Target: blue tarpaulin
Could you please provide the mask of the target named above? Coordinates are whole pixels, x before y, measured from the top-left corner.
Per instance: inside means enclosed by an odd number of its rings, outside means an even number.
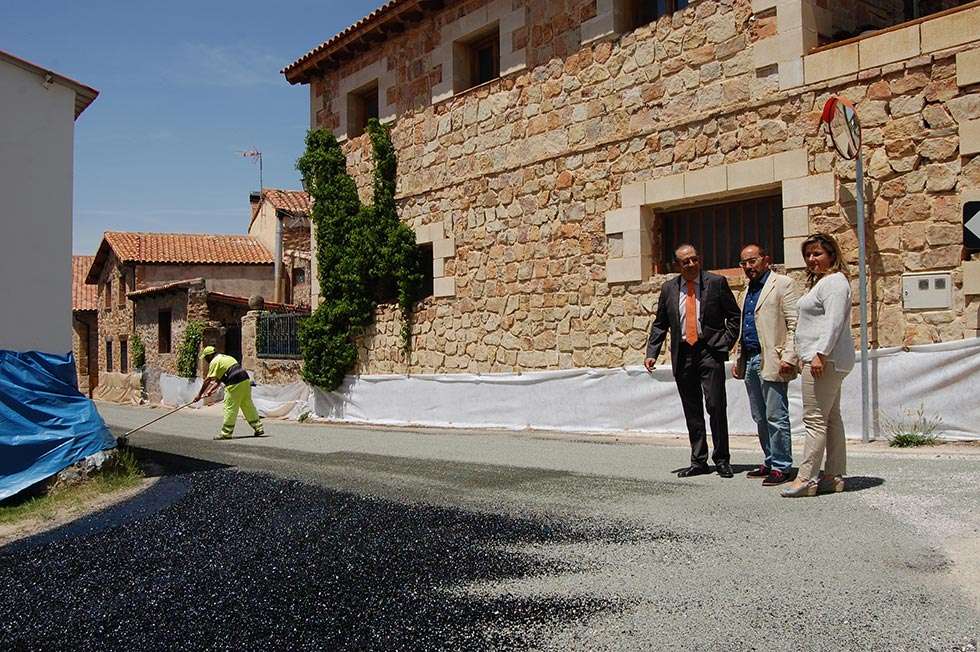
[[[95,453],[115,447],[115,440],[92,401],[78,391],[73,354],[57,355],[35,352],[16,352],[0,350],[0,501],[28,487]]]

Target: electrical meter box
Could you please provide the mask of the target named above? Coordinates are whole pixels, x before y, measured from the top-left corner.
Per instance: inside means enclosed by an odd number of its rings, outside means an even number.
[[[909,273],[903,275],[903,305],[905,310],[927,310],[950,309],[952,305],[952,278],[950,273]]]

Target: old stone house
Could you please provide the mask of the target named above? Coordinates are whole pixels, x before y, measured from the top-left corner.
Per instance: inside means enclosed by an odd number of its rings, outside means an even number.
[[[133,332],[138,334],[145,347],[146,366],[176,376],[179,347],[188,323],[193,321],[200,322],[204,327],[202,346],[213,345],[220,352],[228,354],[243,361],[243,348],[254,347],[254,332],[249,343],[243,342],[242,319],[249,311],[249,297],[229,294],[211,289],[216,284],[206,278],[193,278],[148,287],[128,292],[127,297],[132,304],[133,318]],[[266,302],[263,309],[270,312],[294,312],[295,306]]]
[[[254,192],[250,194],[251,216],[248,234],[258,239],[275,256],[276,250],[281,253],[278,273],[274,274],[279,280],[279,292],[267,298],[273,301],[310,307],[311,250],[310,246],[311,230],[310,215],[311,203],[310,196],[304,191],[265,188],[260,192]]]
[[[257,238],[241,235],[175,234],[158,233],[106,232],[86,276],[86,283],[97,287],[98,325],[98,368],[103,371],[127,373],[131,371],[130,338],[139,331],[148,362],[163,363],[165,369],[172,369],[172,357],[180,343],[188,314],[196,315],[194,307],[202,305],[205,314],[214,304],[216,332],[210,334],[212,344],[235,347],[235,332],[221,331],[222,326],[235,324],[226,310],[210,300],[211,293],[230,296],[246,303],[252,295],[270,296],[273,290],[273,259],[270,253]],[[181,309],[164,297],[171,291],[190,294],[192,289],[199,295],[204,294],[202,302],[185,300]],[[135,299],[140,299],[140,322],[135,309]]]
[[[74,255],[72,259],[72,346],[75,359],[79,391],[91,398],[93,390],[98,386],[98,301],[97,286],[85,284],[88,272],[94,260],[94,256]]]
[[[854,163],[838,159],[818,126],[822,107],[836,93],[854,102],[863,125],[867,191],[871,338],[874,347],[951,340],[978,336],[980,261],[963,243],[962,205],[980,192],[980,2],[880,0],[675,0],[643,3],[627,0],[393,0],[284,68],[288,82],[310,86],[310,126],[331,129],[341,140],[363,199],[370,194],[372,164],[364,123],[373,114],[391,124],[399,165],[398,202],[401,216],[432,249],[435,294],[416,311],[411,358],[400,350],[396,310],[380,309],[376,326],[363,340],[362,372],[436,372],[607,367],[640,363],[650,320],[675,244],[688,239],[699,245],[708,266],[741,283],[735,263],[740,243],[759,239],[797,280],[802,276],[801,240],[810,232],[827,231],[839,238],[855,271],[857,248]]]

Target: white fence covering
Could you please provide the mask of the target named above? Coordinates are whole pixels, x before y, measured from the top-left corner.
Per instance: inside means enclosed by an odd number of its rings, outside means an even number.
[[[253,388],[252,399],[261,417],[280,418],[297,420],[305,413],[311,412],[311,391],[309,386],[301,381],[287,385],[257,385]],[[201,379],[186,379],[164,373],[160,375],[161,401],[163,405],[174,407],[188,403],[195,397],[203,382]],[[211,400],[218,401],[223,400],[223,388],[219,388]],[[203,407],[204,402],[200,401],[190,406],[194,409]]]
[[[582,369],[511,374],[368,375],[348,378],[340,389],[329,393],[315,388],[313,395],[314,415],[325,420],[394,425],[416,425],[471,428],[534,429],[582,432],[686,433],[685,421],[669,367],[659,368],[651,375],[641,367],[612,369]],[[980,439],[980,386],[980,338],[955,342],[902,348],[883,349],[872,352],[870,363],[874,436],[887,437],[886,419],[904,418],[906,411],[922,408],[926,416],[943,418],[942,430],[947,438]],[[846,378],[843,390],[842,410],[848,437],[861,437],[860,366]],[[727,389],[730,430],[736,433],[755,433],[743,383],[729,378]],[[789,386],[793,432],[802,434],[800,380]]]
[[[339,390],[327,393],[299,382],[284,386],[258,385],[253,390],[253,400],[262,416],[296,420],[309,411],[318,419],[340,422],[470,428],[533,429],[578,432],[686,433],[685,422],[669,365],[649,374],[641,367],[533,372],[518,374],[489,374],[367,375],[348,378]],[[941,417],[943,436],[955,439],[980,439],[980,338],[947,343],[877,350],[871,353],[871,390],[874,437],[888,437],[888,419],[904,419],[906,412],[921,409],[927,417]],[[848,437],[861,437],[860,370],[858,365],[844,382],[842,410]],[[727,385],[729,422],[732,433],[755,433],[743,383],[730,378]],[[202,383],[162,374],[160,382],[164,405],[178,406],[192,399]],[[789,385],[793,433],[802,434],[800,380]]]

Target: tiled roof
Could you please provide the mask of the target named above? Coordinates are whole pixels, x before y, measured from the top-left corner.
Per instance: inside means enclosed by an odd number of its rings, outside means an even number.
[[[296,213],[309,214],[312,208],[312,200],[309,194],[303,191],[266,188],[263,191],[263,199],[270,202],[277,210],[282,210]]]
[[[245,235],[188,234],[171,233],[106,232],[85,283],[97,283],[99,275],[111,248],[121,262],[148,264],[152,263],[171,264],[273,264],[273,257],[257,238]]]
[[[253,222],[263,201],[267,201],[278,211],[284,211],[292,214],[309,216],[312,209],[312,199],[307,192],[299,190],[286,190],[270,188],[264,188],[261,195],[262,201],[251,204],[251,218]]]
[[[205,282],[203,278],[193,278],[174,281],[159,285],[139,289],[127,292],[127,297],[133,299],[149,295],[153,295],[177,289],[185,289],[195,284],[199,284],[204,285]]]
[[[155,295],[175,290],[186,289],[194,285],[200,285],[206,289],[207,281],[202,278],[185,279],[128,292],[127,297],[136,300],[143,297]],[[242,306],[248,306],[249,298],[212,291],[207,291],[209,301]],[[309,313],[308,308],[287,304],[265,301],[264,309],[275,312],[288,312]]]
[[[86,285],[85,280],[96,256],[88,255],[82,256],[72,256],[72,311],[93,311],[98,309],[98,285]]]
[[[315,68],[317,63],[342,50],[370,30],[388,22],[397,25],[404,20],[410,21],[420,19],[425,11],[440,8],[445,4],[436,0],[389,0],[380,7],[290,64],[281,71],[290,83],[306,83],[309,71]]]

